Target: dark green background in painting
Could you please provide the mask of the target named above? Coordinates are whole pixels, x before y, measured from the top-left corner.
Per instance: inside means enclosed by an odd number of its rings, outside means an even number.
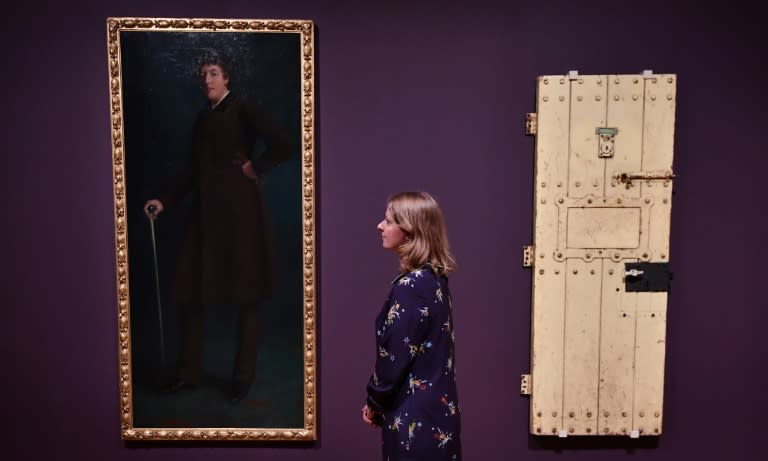
[[[134,419],[135,427],[233,427],[260,428],[303,427],[302,306],[300,158],[300,34],[268,33],[129,31],[120,34],[124,116],[130,282]],[[143,203],[162,194],[187,160],[193,120],[206,103],[196,76],[197,58],[211,48],[229,55],[233,63],[229,89],[240,98],[255,101],[286,133],[294,134],[295,156],[265,175],[262,189],[268,217],[275,285],[272,299],[263,303],[256,378],[248,396],[239,405],[231,405],[227,398],[235,352],[237,305],[211,305],[204,308],[203,376],[201,386],[169,396],[159,394],[158,387],[175,367],[180,339],[178,306],[168,302],[168,288],[189,199],[179,208],[162,213],[156,223],[165,351],[163,355],[159,314],[155,293],[150,226],[142,211]],[[257,141],[255,152],[262,148]]]

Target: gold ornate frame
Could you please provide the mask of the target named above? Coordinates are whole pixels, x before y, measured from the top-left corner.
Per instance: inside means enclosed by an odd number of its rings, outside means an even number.
[[[310,441],[316,439],[316,385],[315,327],[316,301],[315,217],[314,98],[314,23],[308,20],[183,19],[163,18],[131,18],[116,17],[107,19],[107,32],[114,206],[117,304],[118,310],[120,418],[121,436],[125,440],[193,440],[234,441]],[[123,71],[121,67],[121,33],[131,31],[164,32],[207,32],[235,33],[296,34],[299,42],[299,80],[300,121],[296,122],[300,129],[300,191],[296,191],[302,203],[297,206],[300,216],[301,261],[297,263],[302,269],[302,332],[297,332],[302,338],[303,395],[298,397],[303,403],[303,426],[297,427],[137,427],[134,420],[134,379],[132,365],[132,328],[128,240],[127,189],[125,160],[133,154],[124,142],[125,116],[124,112]]]

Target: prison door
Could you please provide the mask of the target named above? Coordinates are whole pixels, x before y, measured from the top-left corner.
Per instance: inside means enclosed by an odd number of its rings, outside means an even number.
[[[664,361],[665,351],[671,199],[676,76],[671,74],[655,75],[648,71],[638,75],[556,75],[537,78],[537,112],[529,115],[528,128],[536,137],[534,243],[525,249],[525,263],[533,269],[531,372],[523,376],[522,392],[530,395],[530,433],[538,435],[572,436],[619,435],[635,437],[662,434]]]

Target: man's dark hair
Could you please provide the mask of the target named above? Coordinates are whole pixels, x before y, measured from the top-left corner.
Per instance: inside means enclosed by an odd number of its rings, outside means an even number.
[[[231,73],[232,69],[232,64],[228,56],[216,50],[207,50],[198,58],[197,73],[199,74],[201,68],[206,65],[217,65],[222,69],[223,75],[231,81],[232,77]]]

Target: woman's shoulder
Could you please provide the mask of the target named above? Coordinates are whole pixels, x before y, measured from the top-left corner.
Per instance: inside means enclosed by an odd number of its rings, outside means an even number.
[[[411,271],[400,274],[393,282],[393,291],[401,293],[408,291],[412,292],[427,290],[430,292],[434,290],[435,285],[440,283],[444,276],[437,275],[431,265],[425,265]]]

